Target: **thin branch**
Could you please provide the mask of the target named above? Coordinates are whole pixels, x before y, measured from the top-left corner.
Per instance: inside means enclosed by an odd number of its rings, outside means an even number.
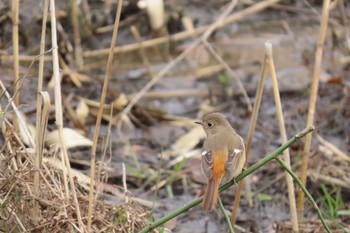
[[[80,33],[79,20],[80,14],[79,9],[77,5],[78,4],[76,0],[70,0],[71,14],[71,22],[73,27],[74,43],[74,49],[75,63],[77,68],[80,69],[83,67],[84,63],[83,56],[83,52],[81,44],[81,38]]]
[[[13,0],[12,3],[12,34],[13,52],[13,56],[14,82],[15,86],[14,87],[14,92],[17,93],[14,97],[14,102],[16,106],[19,106],[20,100],[20,95],[19,90],[20,86],[19,77],[19,40],[18,36],[19,12],[19,0]],[[13,123],[15,129],[17,132],[19,128],[17,116],[14,116]]]
[[[223,213],[225,220],[227,223],[229,228],[229,232],[232,233],[234,233],[234,230],[232,224],[231,224],[229,216],[228,216],[225,208],[224,207],[221,199],[219,195],[218,198],[218,200],[221,211]]]
[[[322,223],[325,229],[328,233],[331,233],[331,231],[328,226],[324,219],[322,214],[317,204],[314,200],[313,198],[296,174],[291,170],[289,165],[286,164],[283,160],[278,157],[275,158],[283,168],[286,171],[292,176],[294,180],[298,185],[302,191],[306,196],[312,204],[313,208],[317,211],[318,216]]]
[[[130,29],[134,38],[137,42],[139,45],[139,53],[143,61],[143,63],[148,73],[150,81],[152,78],[153,80],[153,74],[151,66],[148,58],[144,48],[143,45],[142,39],[139,31],[136,27],[136,26],[132,25]]]

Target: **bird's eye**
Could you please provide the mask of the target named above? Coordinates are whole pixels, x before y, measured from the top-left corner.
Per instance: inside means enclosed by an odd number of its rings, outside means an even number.
[[[212,127],[214,125],[210,122],[207,123],[208,127]]]

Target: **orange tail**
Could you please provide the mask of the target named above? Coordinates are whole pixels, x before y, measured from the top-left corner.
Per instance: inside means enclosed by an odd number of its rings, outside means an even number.
[[[214,178],[212,179],[208,180],[207,188],[204,196],[202,205],[205,212],[206,211],[211,211],[214,209],[217,202],[218,194],[218,190],[221,178]]]

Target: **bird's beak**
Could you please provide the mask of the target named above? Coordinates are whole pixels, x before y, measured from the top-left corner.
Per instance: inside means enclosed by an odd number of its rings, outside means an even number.
[[[203,125],[203,122],[201,121],[195,121],[194,123],[201,125]]]

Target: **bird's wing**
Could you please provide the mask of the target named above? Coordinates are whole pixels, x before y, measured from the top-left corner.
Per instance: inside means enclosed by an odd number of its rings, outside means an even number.
[[[212,153],[213,152],[204,150],[201,155],[201,163],[202,171],[205,176],[207,179],[211,179],[212,177],[213,159]]]
[[[229,150],[228,158],[226,163],[225,166],[226,173],[224,177],[223,178],[223,183],[226,183],[230,181],[235,177],[240,174],[243,168],[245,161],[245,153],[244,146],[241,146],[241,147]]]

